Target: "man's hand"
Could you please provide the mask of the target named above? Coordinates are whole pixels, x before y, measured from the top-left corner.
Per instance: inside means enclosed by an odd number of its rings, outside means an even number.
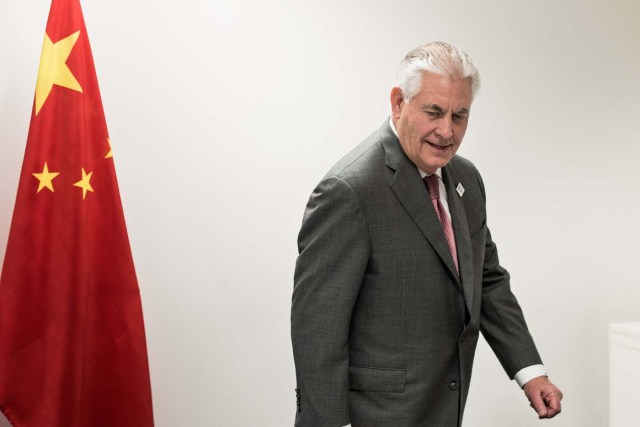
[[[536,411],[540,419],[548,418],[552,418],[556,415],[561,412],[561,402],[563,395],[559,389],[548,380],[547,376],[541,376],[532,379],[525,384],[523,388],[526,396],[530,402],[530,406]]]

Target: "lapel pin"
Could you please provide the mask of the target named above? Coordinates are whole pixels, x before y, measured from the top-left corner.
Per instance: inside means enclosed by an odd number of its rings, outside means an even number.
[[[458,183],[458,187],[457,185],[456,190],[460,197],[462,197],[465,191],[465,190],[461,183]]]

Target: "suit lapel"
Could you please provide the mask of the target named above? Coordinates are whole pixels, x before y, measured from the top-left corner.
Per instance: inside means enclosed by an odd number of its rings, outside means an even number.
[[[447,193],[447,199],[451,216],[455,236],[460,272],[460,279],[462,284],[463,292],[467,308],[470,313],[473,301],[474,284],[473,275],[473,258],[471,242],[466,215],[462,202],[462,198],[457,192],[456,187],[460,182],[456,175],[454,166],[450,163],[442,169],[444,182]]]
[[[415,165],[404,154],[397,138],[387,124],[386,132],[383,136],[382,143],[385,151],[386,165],[394,171],[389,180],[390,187],[413,220],[460,285],[460,280],[453,261],[449,247],[447,243],[438,218],[430,199],[426,188]]]

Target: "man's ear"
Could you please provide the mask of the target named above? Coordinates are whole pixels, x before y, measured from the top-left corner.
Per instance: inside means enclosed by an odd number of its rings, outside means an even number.
[[[398,119],[405,104],[402,90],[398,87],[393,87],[391,91],[390,97],[391,105],[392,116],[394,119]]]

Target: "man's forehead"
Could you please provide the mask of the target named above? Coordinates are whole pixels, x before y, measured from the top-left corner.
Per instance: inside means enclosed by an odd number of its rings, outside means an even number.
[[[456,84],[468,86],[471,91],[472,85],[472,81],[471,77],[458,77],[445,75],[427,71],[423,71],[422,74],[422,87],[427,86],[433,84],[441,83]]]
[[[465,79],[456,79],[452,80],[441,77],[440,79],[424,80],[421,88],[414,98],[416,102],[420,107],[429,106],[445,109],[452,108],[456,109],[463,108],[469,109],[472,102],[472,94],[471,85],[469,81]]]

